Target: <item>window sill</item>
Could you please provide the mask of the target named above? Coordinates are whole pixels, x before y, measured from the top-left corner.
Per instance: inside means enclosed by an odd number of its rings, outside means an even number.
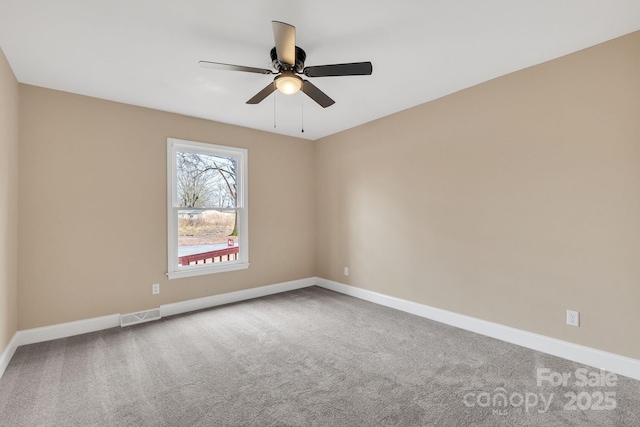
[[[174,271],[166,273],[169,280],[189,277],[212,274],[224,272],[235,271],[249,268],[249,263],[234,263],[227,265],[221,265],[208,267],[187,268]]]

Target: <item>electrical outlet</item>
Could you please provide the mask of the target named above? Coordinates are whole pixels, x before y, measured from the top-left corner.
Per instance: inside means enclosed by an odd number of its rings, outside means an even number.
[[[567,325],[579,327],[579,312],[577,311],[567,310]]]
[[[348,267],[344,267],[344,276],[348,276],[349,275],[349,271]]]
[[[158,284],[153,284],[152,287],[152,294],[155,295],[160,293],[160,285]]]

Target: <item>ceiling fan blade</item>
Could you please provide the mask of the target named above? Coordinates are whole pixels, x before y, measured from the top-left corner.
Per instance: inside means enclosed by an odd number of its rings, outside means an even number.
[[[342,76],[365,75],[372,75],[372,66],[371,62],[359,62],[357,63],[337,64],[317,66],[313,66],[304,68],[303,72],[306,76],[311,77]]]
[[[204,61],[199,61],[199,65],[204,68],[208,68],[221,70],[234,71],[238,71],[255,73],[262,74],[270,74],[274,73],[271,70],[251,67],[228,64],[214,62]]]
[[[336,102],[328,96],[309,81],[303,79],[302,91],[321,106],[324,108],[326,108],[334,104]]]
[[[274,35],[275,44],[277,57],[280,63],[281,63],[293,66],[295,63],[295,41],[296,31],[294,26],[278,21],[272,21],[272,27]]]
[[[263,100],[269,95],[276,90],[276,87],[274,82],[272,82],[259,92],[256,95],[246,102],[248,104],[257,104],[261,102]]]

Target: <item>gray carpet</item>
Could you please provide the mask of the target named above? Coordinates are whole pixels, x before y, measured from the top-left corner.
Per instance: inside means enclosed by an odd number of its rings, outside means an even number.
[[[640,426],[640,382],[619,376],[615,385],[575,385],[577,364],[319,288],[313,287],[124,328],[117,328],[18,348],[0,383],[0,426],[456,426]],[[545,367],[550,375],[572,373],[567,386],[552,386],[548,380],[537,386],[536,369]],[[600,372],[585,366],[587,375]],[[501,393],[508,399],[503,405]]]

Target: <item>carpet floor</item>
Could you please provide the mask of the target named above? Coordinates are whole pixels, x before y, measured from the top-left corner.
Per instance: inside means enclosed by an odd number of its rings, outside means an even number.
[[[585,366],[316,287],[312,287],[133,326],[113,329],[19,347],[0,381],[0,426],[369,426],[640,426],[640,382]]]

